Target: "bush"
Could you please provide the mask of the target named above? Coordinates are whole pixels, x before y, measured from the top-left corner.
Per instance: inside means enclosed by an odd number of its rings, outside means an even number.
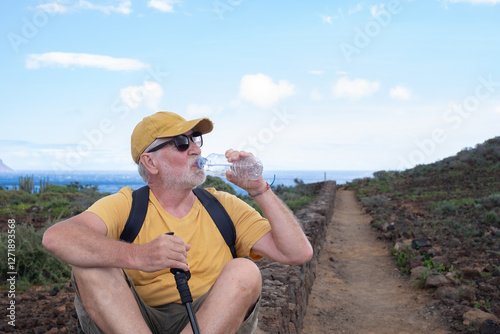
[[[491,211],[487,213],[485,219],[486,217],[486,221],[490,224],[495,224],[499,222],[500,221],[499,218],[498,214],[494,211]]]
[[[234,195],[235,191],[233,187],[229,184],[224,181],[220,178],[219,177],[207,176],[207,177],[205,181],[200,187],[205,188],[213,187],[219,191],[224,191]]]
[[[389,199],[384,195],[373,195],[375,196],[366,197],[362,198],[361,201],[363,206],[371,208],[376,208],[385,207],[389,205],[390,203]]]
[[[412,251],[407,249],[406,250],[402,250],[402,251],[395,255],[397,260],[397,265],[403,273],[408,274],[410,273],[410,268],[409,263],[410,259],[414,257],[414,255]]]
[[[41,284],[43,285],[53,283],[66,282],[70,277],[71,270],[69,265],[58,259],[44,249],[41,243],[43,234],[46,229],[35,231],[33,226],[25,224],[17,224],[15,228],[15,271],[8,267],[8,261],[0,261],[0,270],[3,274],[12,271],[17,272],[18,283],[22,287],[27,287],[31,284]],[[6,256],[8,252],[8,234],[3,231],[0,235],[0,252]]]
[[[457,209],[457,207],[453,202],[449,201],[445,201],[436,205],[436,206],[434,209],[434,213],[438,215],[451,214],[456,213]]]
[[[74,187],[63,186],[61,185],[50,184],[46,186],[45,187],[44,192],[49,192],[62,194],[69,193],[74,193],[78,192],[78,188]]]
[[[298,199],[285,201],[285,203],[293,212],[297,212],[300,209],[304,207],[308,204],[313,200],[315,196],[311,196],[305,195],[304,196],[300,196]]]
[[[494,193],[496,194],[492,194],[486,197],[481,198],[479,201],[482,206],[486,209],[488,210],[496,207],[496,208],[500,207],[500,193]]]
[[[375,172],[373,174],[374,179],[378,180],[379,181],[388,181],[393,180],[399,176],[399,172],[395,171],[388,171],[383,170]]]
[[[289,187],[282,185],[278,185],[272,189],[278,197],[294,212],[296,212],[300,209],[306,206],[315,198],[318,188],[318,183],[310,184],[305,184],[302,180],[298,179],[294,179],[295,185]]]
[[[24,191],[20,190],[0,190],[0,205],[3,206],[16,205],[21,203],[28,204],[35,203],[37,199],[37,195],[35,194],[28,193]]]
[[[72,203],[66,198],[62,198],[60,199],[56,199],[49,203],[49,204],[46,208],[52,212],[55,216],[67,216],[72,214]]]

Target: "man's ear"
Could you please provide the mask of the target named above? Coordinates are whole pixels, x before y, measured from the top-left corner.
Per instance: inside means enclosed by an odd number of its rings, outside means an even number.
[[[152,153],[143,153],[140,157],[141,162],[151,175],[159,174],[158,173],[159,171],[157,167],[157,161]]]

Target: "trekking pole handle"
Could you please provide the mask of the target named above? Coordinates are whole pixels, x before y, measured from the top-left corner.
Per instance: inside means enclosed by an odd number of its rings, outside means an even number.
[[[178,288],[181,295],[181,300],[183,303],[192,301],[192,299],[189,288],[186,282],[190,279],[191,275],[189,270],[185,271],[181,269],[175,268],[171,268],[170,270],[172,274],[173,274]],[[174,235],[174,232],[168,232],[167,235]]]

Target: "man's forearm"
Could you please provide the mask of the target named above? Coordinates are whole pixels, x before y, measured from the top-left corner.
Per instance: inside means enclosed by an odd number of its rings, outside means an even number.
[[[273,231],[271,231],[275,246],[283,258],[280,262],[292,264],[301,264],[307,262],[312,256],[312,247],[295,217],[289,208],[269,189],[261,194],[254,197],[255,202],[259,205],[264,215],[268,220]]]
[[[111,239],[85,226],[69,221],[64,221],[53,226],[45,232],[42,243],[46,249],[62,260],[72,265],[82,267],[109,267],[128,268],[132,265],[130,255],[132,245],[126,243]]]

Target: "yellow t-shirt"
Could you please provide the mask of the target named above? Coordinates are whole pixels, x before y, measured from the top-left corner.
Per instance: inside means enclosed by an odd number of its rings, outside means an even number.
[[[160,204],[154,194],[150,191],[147,215],[140,231],[133,244],[144,244],[167,232],[173,232],[192,247],[188,252],[188,265],[190,266],[191,278],[188,282],[194,301],[209,290],[216,280],[225,264],[232,259],[230,250],[217,227],[197,197],[188,215],[179,219],[166,212]],[[235,196],[225,192],[219,192],[212,188],[206,189],[219,200],[226,210],[235,225],[236,233],[236,252],[239,257],[248,256],[257,261],[261,257],[250,252],[253,245],[271,229],[267,220],[247,204]],[[135,270],[125,269],[126,273],[131,277],[138,292],[147,304],[151,306],[157,306],[175,302],[180,304],[180,297],[176,287],[174,278],[169,269],[151,273]],[[128,218],[132,202],[132,191],[129,187],[125,187],[115,194],[103,198],[96,202],[87,210],[99,216],[106,224],[108,237],[118,240]]]

